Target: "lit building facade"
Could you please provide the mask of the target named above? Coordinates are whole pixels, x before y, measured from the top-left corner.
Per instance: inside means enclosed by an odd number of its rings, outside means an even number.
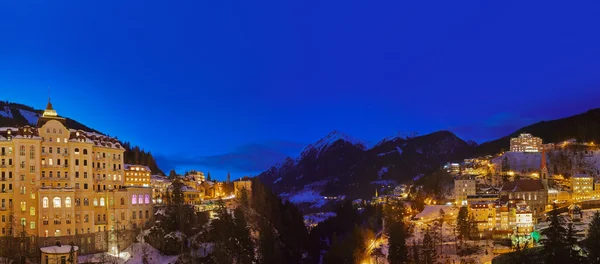
[[[518,179],[514,181],[505,182],[501,189],[500,196],[506,196],[510,200],[515,200],[520,199],[524,200],[531,209],[534,217],[539,217],[546,210],[546,206],[548,202],[548,191],[545,187],[541,180],[531,179]]]
[[[149,167],[141,165],[125,164],[124,163],[125,185],[126,186],[151,187],[151,171]]]
[[[586,174],[576,174],[571,177],[571,181],[572,197],[573,201],[577,201],[586,200],[592,199],[595,195],[594,188],[594,177]]]
[[[0,216],[2,228],[0,236],[16,236],[16,227],[31,236],[36,249],[61,242],[64,246],[72,242],[78,245],[82,254],[109,250],[111,243],[110,231],[124,226],[124,222],[135,222],[138,226],[146,224],[152,215],[151,188],[125,188],[123,175],[124,171],[123,155],[125,151],[118,140],[98,133],[68,128],[66,120],[58,115],[49,102],[47,107],[35,126],[11,127],[0,127],[0,193]],[[139,221],[139,212],[146,217]],[[137,218],[131,219],[134,211]]]
[[[152,199],[154,204],[164,204],[165,200],[166,193],[168,188],[171,184],[171,182],[167,177],[159,175],[151,175],[151,181],[150,179],[152,191]]]
[[[470,176],[465,176],[461,177],[456,177],[454,181],[454,191],[455,203],[458,205],[467,205],[467,197],[470,195],[475,195],[477,191],[476,186],[477,182],[475,178]]]
[[[524,133],[519,135],[519,137],[515,138],[511,138],[510,143],[510,151],[515,152],[540,152],[542,149],[542,139],[538,137],[534,137],[530,134]]]

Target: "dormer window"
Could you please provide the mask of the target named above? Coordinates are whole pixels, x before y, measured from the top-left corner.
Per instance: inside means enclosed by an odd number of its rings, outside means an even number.
[[[76,132],[76,136],[79,136],[79,132]]]
[[[10,135],[11,134],[11,130],[7,130],[7,134]]]

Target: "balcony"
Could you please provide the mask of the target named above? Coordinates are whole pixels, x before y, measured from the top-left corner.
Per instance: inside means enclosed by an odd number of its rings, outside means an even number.
[[[107,221],[105,220],[101,220],[99,221],[95,221],[95,225],[103,225],[107,224]]]

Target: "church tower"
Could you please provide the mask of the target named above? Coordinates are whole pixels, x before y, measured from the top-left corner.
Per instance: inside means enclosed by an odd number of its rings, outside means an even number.
[[[541,162],[540,179],[543,185],[546,190],[548,189],[548,171],[546,163],[546,158],[545,151],[546,150],[542,149],[541,156]]]

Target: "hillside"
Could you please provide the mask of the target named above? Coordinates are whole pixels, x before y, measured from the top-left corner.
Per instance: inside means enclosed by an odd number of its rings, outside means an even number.
[[[426,135],[412,138],[393,137],[380,142],[369,150],[360,142],[338,131],[334,131],[314,144],[308,145],[297,159],[288,158],[258,176],[261,181],[292,201],[298,203],[308,203],[315,207],[323,205],[322,196],[339,196],[343,195],[349,198],[369,198],[374,195],[375,190],[378,186],[411,180],[423,174],[437,169],[445,163],[449,161],[462,159],[470,155],[472,148],[469,144],[447,131],[441,131]]]
[[[535,136],[542,138],[543,142],[558,142],[573,138],[586,142],[600,142],[600,108],[595,108],[584,113],[564,118],[548,121],[539,122],[522,128],[504,137],[491,141],[483,143],[476,148],[475,153],[481,155],[498,153],[509,148],[510,142],[510,138],[516,137],[521,133],[530,133]]]
[[[38,118],[42,115],[43,110],[39,110],[32,107],[16,103],[0,101],[0,127],[15,127],[29,125],[36,126]],[[121,144],[125,149],[124,162],[149,166],[154,173],[164,174],[157,165],[151,153],[144,150],[137,146],[133,146],[128,142],[121,142]],[[103,133],[95,129],[89,127],[75,120],[65,117],[67,126],[72,129],[78,129],[103,134]]]

